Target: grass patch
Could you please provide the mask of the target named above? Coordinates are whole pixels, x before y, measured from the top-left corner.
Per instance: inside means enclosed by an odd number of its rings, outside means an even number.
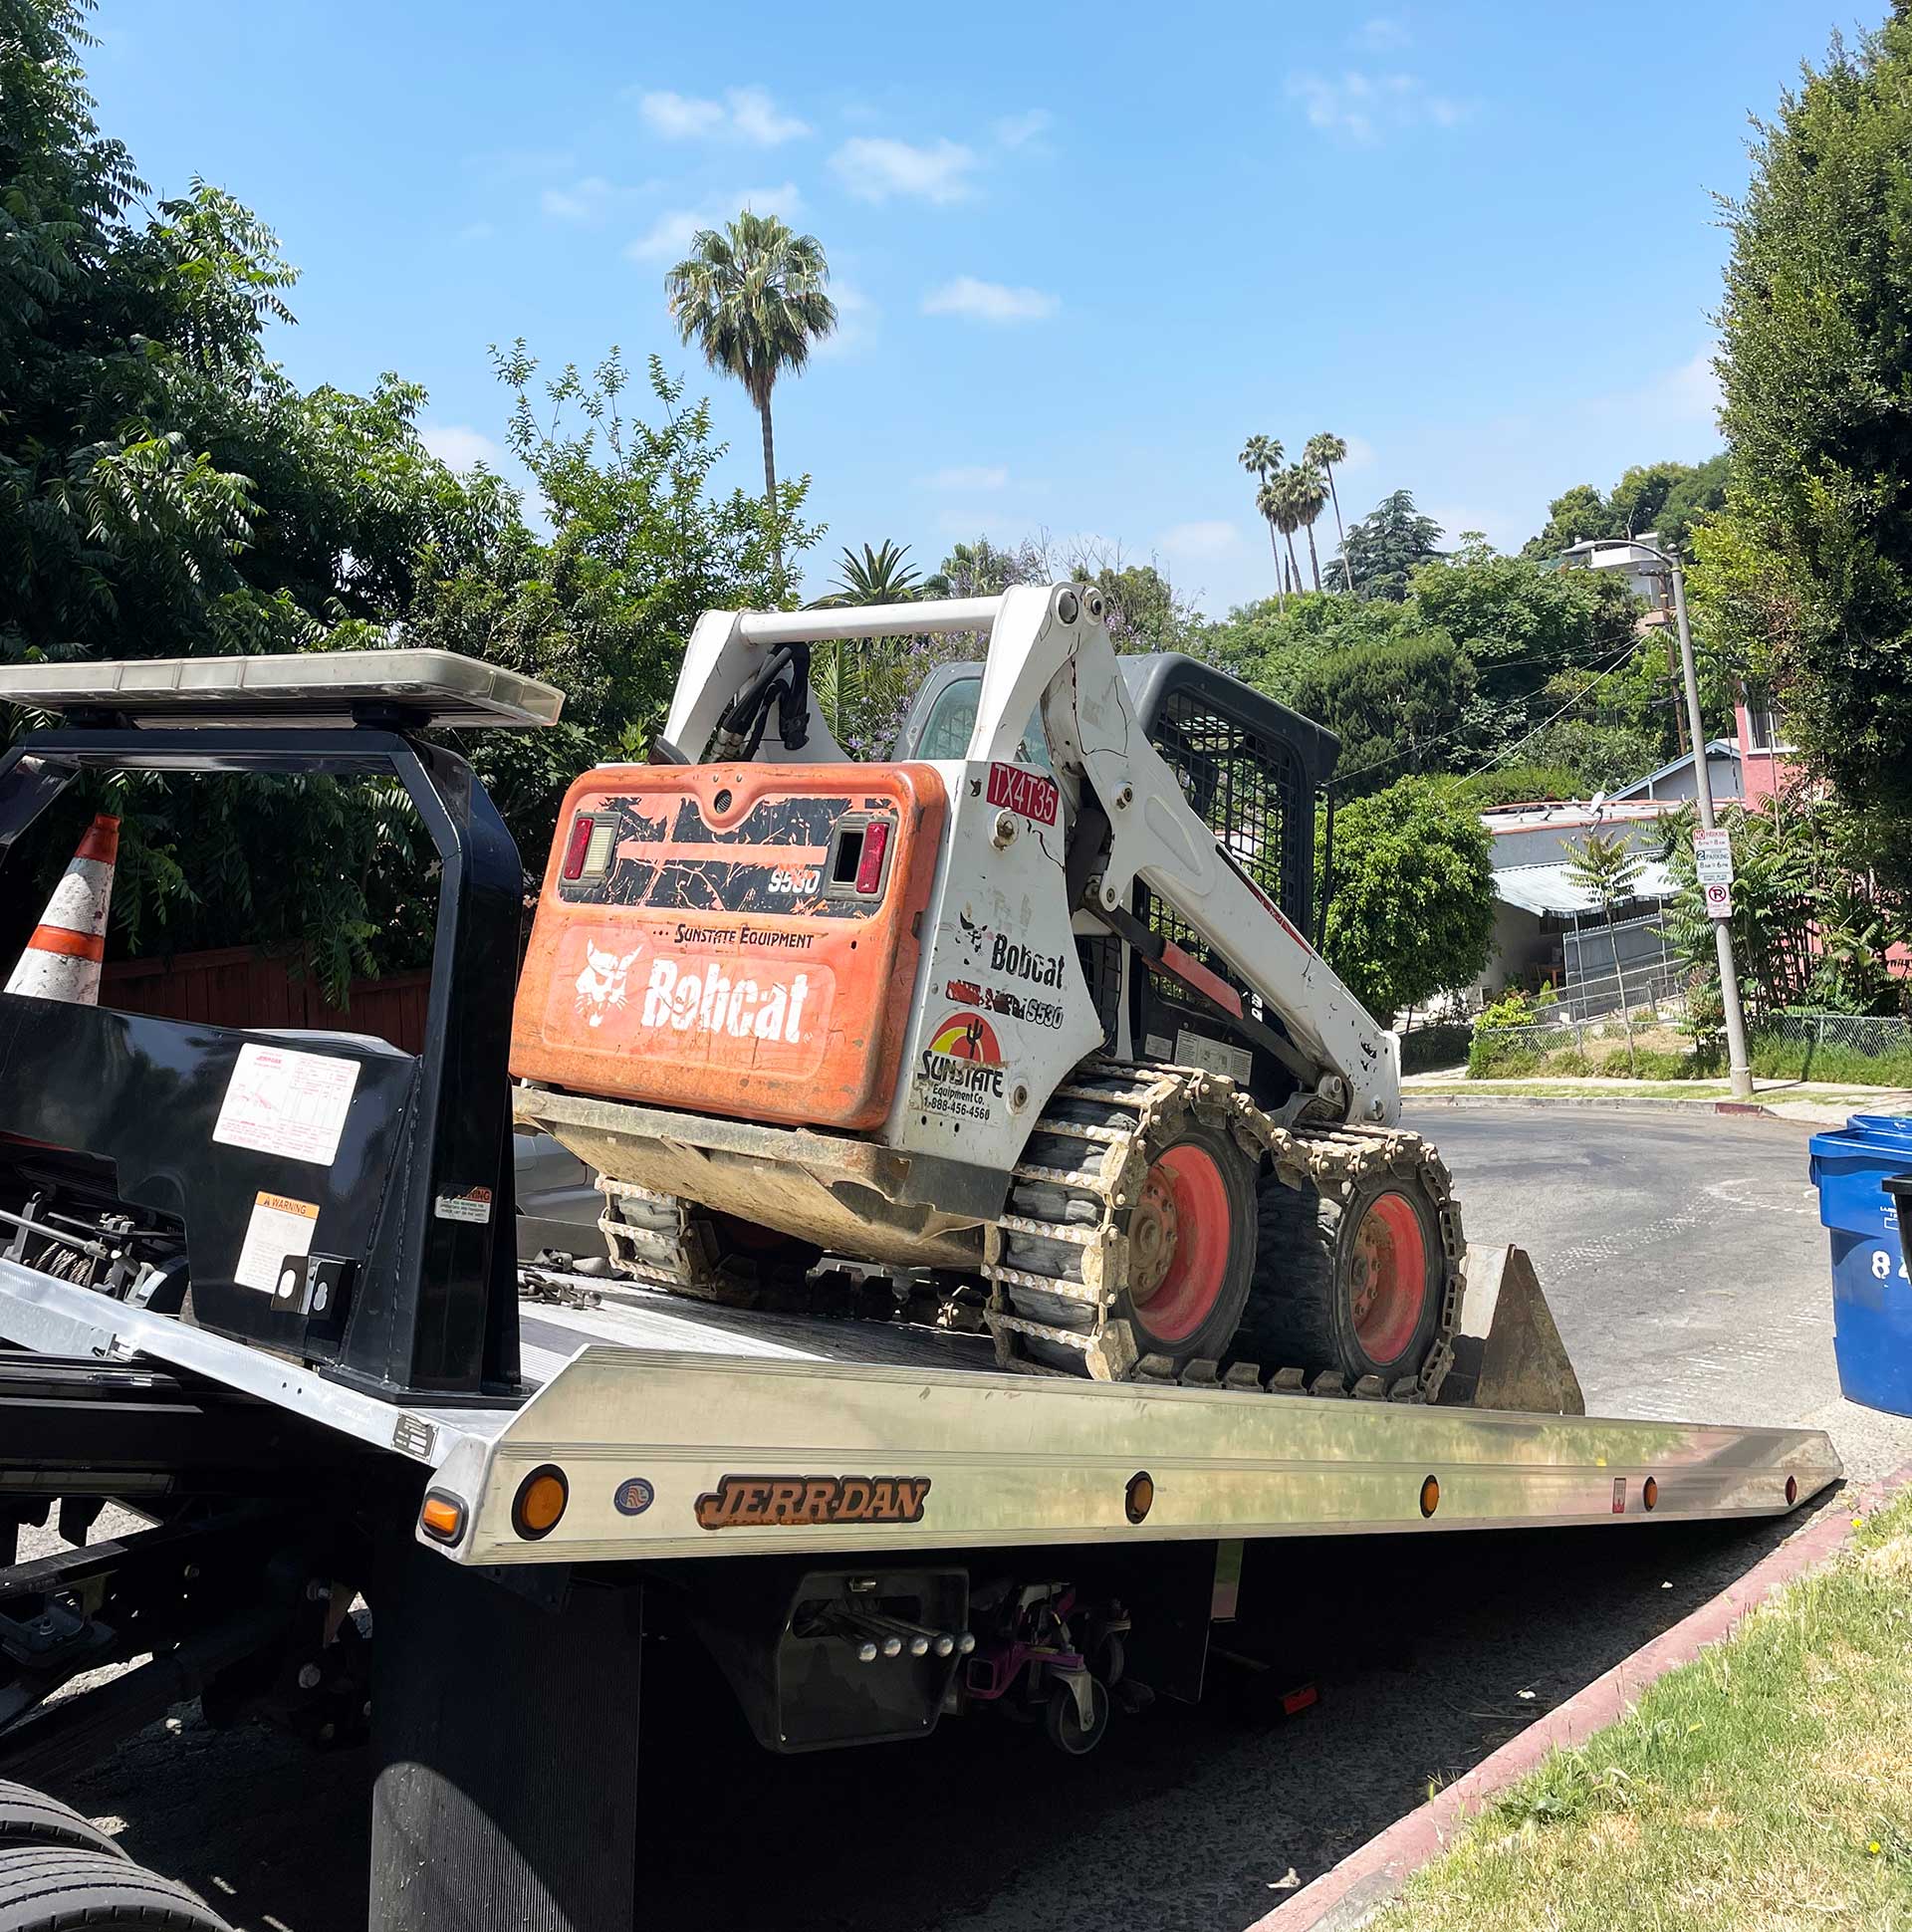
[[[1912,1049],[1883,1056],[1869,1056],[1835,1044],[1816,1045],[1762,1035],[1749,1043],[1749,1059],[1755,1076],[1773,1079],[1799,1079],[1863,1086],[1912,1087]]]
[[[1623,1038],[1593,1036],[1549,1050],[1530,1033],[1504,1035],[1488,1029],[1475,1032],[1466,1067],[1470,1079],[1538,1079],[1593,1076],[1661,1082],[1719,1079],[1727,1072],[1722,1052],[1712,1048],[1701,1050],[1664,1028],[1640,1027],[1630,1059]],[[1854,1087],[1912,1087],[1912,1049],[1884,1056],[1869,1056],[1835,1045],[1818,1046],[1758,1034],[1748,1043],[1752,1075],[1763,1080],[1800,1080]]]
[[[1373,1932],[1778,1932],[1778,1927],[1892,1928],[1912,1926],[1912,1494],[1866,1524],[1832,1566],[1797,1581],[1744,1624],[1737,1635],[1649,1688],[1632,1715],[1576,1750],[1557,1752],[1474,1819],[1451,1849],[1412,1880],[1403,1899],[1373,1921]]]

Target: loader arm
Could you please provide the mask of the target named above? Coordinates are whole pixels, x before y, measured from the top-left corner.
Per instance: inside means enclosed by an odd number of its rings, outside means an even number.
[[[1294,1068],[1335,1118],[1391,1123],[1399,1117],[1399,1049],[1190,806],[1175,773],[1150,742],[1138,718],[1104,624],[1099,592],[1030,587],[1007,592],[995,621],[968,758],[972,761],[1014,761],[1027,720],[1038,703],[1060,782],[1071,799],[1073,838],[1088,837],[1091,806],[1107,819],[1109,849],[1096,877],[1087,879],[1086,907],[1124,937],[1135,938],[1130,891],[1138,880],[1190,925],[1280,1022],[1304,1066]],[[1170,941],[1154,941],[1150,963],[1254,1029],[1236,993]]]

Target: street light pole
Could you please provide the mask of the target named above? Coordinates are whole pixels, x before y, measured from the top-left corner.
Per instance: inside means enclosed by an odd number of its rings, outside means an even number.
[[[1700,703],[1695,658],[1687,612],[1682,567],[1677,559],[1632,540],[1636,548],[1650,550],[1670,571],[1689,724],[1695,762],[1696,793],[1702,829],[1715,830],[1715,814]],[[1729,920],[1713,917],[1728,1049],[1731,1090],[1735,1099],[1751,1101],[1754,1093]]]

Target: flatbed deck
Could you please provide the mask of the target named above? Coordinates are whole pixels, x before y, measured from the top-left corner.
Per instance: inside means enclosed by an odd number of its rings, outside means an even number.
[[[1825,1488],[1842,1470],[1823,1431],[1506,1412],[1273,1393],[1251,1387],[1120,1384],[1000,1372],[987,1339],[908,1325],[736,1314],[591,1279],[546,1276],[519,1308],[525,1372],[538,1386],[518,1407],[395,1405],[249,1347],[0,1261],[0,1336],[46,1353],[123,1361],[142,1355],[228,1386],[431,1468],[433,1488],[465,1505],[466,1529],[446,1555],[463,1564],[598,1562],[828,1550],[937,1550],[1148,1541],[1323,1536],[1779,1515]],[[571,1498],[558,1529],[534,1542],[513,1529],[511,1502],[528,1474],[549,1464],[563,1472]]]

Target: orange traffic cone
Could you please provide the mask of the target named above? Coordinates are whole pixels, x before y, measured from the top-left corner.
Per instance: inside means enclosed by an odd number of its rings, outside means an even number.
[[[97,1006],[120,826],[119,818],[98,814],[77,849],[6,985],[5,991]]]

